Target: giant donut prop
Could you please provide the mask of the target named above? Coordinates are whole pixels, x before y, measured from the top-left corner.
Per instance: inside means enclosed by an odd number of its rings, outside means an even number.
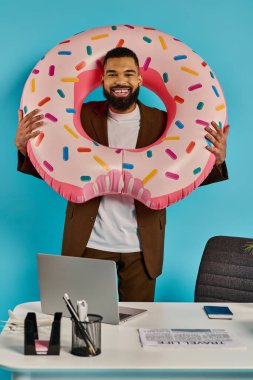
[[[167,34],[151,28],[128,25],[116,25],[87,30],[63,41],[47,53],[32,71],[25,85],[21,102],[21,107],[25,114],[39,107],[44,114],[46,122],[38,136],[28,141],[28,155],[33,165],[44,180],[63,197],[73,202],[82,203],[101,195],[122,193],[136,199],[153,209],[161,209],[178,201],[192,192],[205,179],[212,169],[216,157],[206,149],[205,128],[213,120],[222,128],[226,121],[226,105],[221,87],[213,72],[204,60],[179,40]],[[80,112],[82,104],[87,95],[101,85],[102,60],[107,51],[117,46],[125,46],[133,49],[138,56],[144,85],[158,95],[165,104],[168,116],[166,129],[161,138],[152,145],[139,149],[117,149],[106,147],[94,141],[85,133],[80,121]]]

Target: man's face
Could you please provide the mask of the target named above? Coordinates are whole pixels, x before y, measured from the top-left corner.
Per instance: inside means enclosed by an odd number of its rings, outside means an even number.
[[[139,88],[142,83],[142,78],[139,73],[139,69],[136,65],[134,59],[131,57],[123,57],[119,58],[110,58],[108,59],[104,68],[104,73],[102,79],[104,95],[108,101],[112,109],[121,112],[131,111],[134,107],[134,105],[138,97]]]

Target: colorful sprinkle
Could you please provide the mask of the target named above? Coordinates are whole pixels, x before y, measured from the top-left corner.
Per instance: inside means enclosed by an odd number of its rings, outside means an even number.
[[[57,122],[58,120],[55,116],[49,113],[46,113],[44,116],[53,122]]]
[[[46,161],[43,161],[43,164],[51,173],[54,169],[52,165],[49,165],[51,164]]]
[[[67,130],[73,137],[78,138],[79,138],[78,134],[71,128],[69,126],[65,125],[64,126],[65,130]]]
[[[219,93],[216,87],[213,85],[212,88],[214,92],[217,97],[220,97]]]
[[[112,28],[111,26],[112,30],[115,30],[113,31],[117,30],[117,26],[112,26]]]
[[[86,49],[88,55],[92,55],[92,47],[91,46],[87,46]]]
[[[175,180],[178,180],[179,179],[179,175],[175,173],[169,172],[165,172],[165,176],[168,178]]]
[[[64,92],[60,89],[58,89],[57,92],[61,98],[65,98],[65,96]]]
[[[163,50],[167,50],[167,45],[163,37],[162,36],[158,36],[160,43],[163,49]]]
[[[71,41],[69,40],[65,40],[63,41],[58,44],[63,44],[68,43]]]
[[[85,67],[86,66],[86,62],[84,61],[82,61],[76,65],[75,68],[77,71],[78,71]]]
[[[168,82],[169,78],[168,77],[168,73],[164,72],[166,73],[163,73],[163,80],[166,84]]]
[[[125,41],[124,39],[120,39],[117,44],[116,47],[122,47]]]
[[[42,141],[44,137],[44,133],[40,133],[37,138],[35,144],[36,147],[38,147]]]
[[[35,69],[31,72],[34,74],[38,74],[39,72],[39,70],[38,69]]]
[[[90,181],[91,179],[91,177],[89,176],[81,176],[80,179],[81,181],[86,182]]]
[[[115,152],[116,153],[118,154],[121,153],[122,149],[116,149]]]
[[[202,84],[198,83],[198,84],[193,85],[189,87],[188,88],[189,91],[193,91],[202,87]]]
[[[134,29],[134,26],[126,24],[125,25],[125,26],[131,29]]]
[[[134,165],[132,164],[127,163],[123,163],[122,166],[123,169],[130,169],[130,170],[134,168]]]
[[[97,141],[92,141],[95,146],[99,146],[99,143],[95,142]]]
[[[110,170],[108,165],[99,157],[95,155],[94,157],[93,155],[94,160],[106,170],[108,171]]]
[[[176,102],[181,104],[184,103],[184,99],[178,96],[175,96],[174,99]]]
[[[25,114],[29,111],[28,110],[27,106],[24,106],[24,112]]]
[[[203,61],[202,61],[201,65],[204,67],[208,66],[207,65],[207,63]]]
[[[225,104],[221,104],[219,105],[215,108],[217,112],[218,111],[219,111],[225,108]]]
[[[220,120],[218,123],[219,128],[222,129],[222,122]]]
[[[180,140],[180,136],[169,136],[171,137],[166,137],[162,140],[164,141],[173,140],[171,141],[176,140]]]
[[[68,161],[69,157],[69,148],[67,147],[63,147],[63,159],[64,161]]]
[[[150,37],[144,36],[143,39],[145,42],[150,43],[152,42],[152,39],[148,38]]]
[[[50,97],[46,97],[43,99],[39,102],[38,101],[38,106],[42,106],[51,100],[51,98]]]
[[[86,152],[84,153],[91,152],[91,149],[90,148],[80,147],[76,149],[78,150],[77,151],[82,153]]]
[[[198,111],[199,110],[202,110],[204,106],[204,103],[203,102],[199,102],[197,106]]]
[[[180,60],[187,59],[187,56],[185,55],[177,55],[179,56],[174,56],[174,58],[173,58],[175,61]]]
[[[52,64],[49,68],[49,76],[54,76],[55,70],[55,66],[53,65]]]
[[[214,74],[210,71],[210,76],[214,79],[215,78]]]
[[[193,170],[193,174],[195,175],[201,172],[201,168],[199,167]]]
[[[153,154],[151,150],[148,150],[150,151],[146,151],[148,152],[146,153],[148,158],[151,158]]]
[[[70,55],[73,53],[70,51],[60,51],[59,50],[58,55]]]
[[[151,61],[151,57],[147,57],[145,61],[143,66],[143,70],[146,71],[148,68]]]
[[[145,184],[153,178],[158,172],[158,171],[157,169],[153,169],[142,181],[143,184]]]
[[[184,128],[184,124],[180,121],[179,120],[175,122],[175,124],[179,129],[183,129]]]
[[[172,158],[170,159],[176,160],[177,158],[177,156],[171,149],[167,148],[166,150],[165,148],[165,152]]]
[[[196,76],[199,76],[199,73],[198,72],[191,69],[187,67],[182,66],[181,69],[183,71]]]
[[[194,141],[191,141],[188,146],[187,145],[186,151],[188,154],[191,153],[195,146],[196,145]]]
[[[100,35],[99,35],[91,37],[91,40],[96,40],[109,37],[109,34],[102,34]]]
[[[149,30],[157,30],[155,28],[149,27],[143,27],[144,29]]]
[[[79,78],[74,77],[71,77],[67,78],[61,78],[61,81],[64,82],[75,82],[73,83],[78,82],[79,82]]]
[[[75,114],[76,112],[77,111],[73,108],[66,108],[66,112],[69,113]]]
[[[196,122],[196,124],[198,124],[206,127],[209,126],[209,122],[207,122],[203,120],[197,119]]]
[[[35,79],[34,77],[31,81],[31,92],[35,92],[36,82],[35,83]]]

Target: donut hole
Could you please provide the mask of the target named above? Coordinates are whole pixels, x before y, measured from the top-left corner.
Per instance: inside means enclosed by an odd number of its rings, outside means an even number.
[[[166,111],[166,107],[165,105],[159,96],[149,89],[147,87],[141,86],[139,95],[138,99],[145,105],[154,108],[154,107],[163,111]],[[89,93],[89,94],[83,101],[85,104],[90,102],[97,101],[104,101],[105,99],[103,94],[103,90],[102,86],[99,86],[99,87]],[[161,134],[157,137],[156,141],[158,141],[165,131],[166,127],[165,123],[164,128],[164,129]]]
[[[166,109],[165,105],[159,96],[149,89],[143,86],[141,86],[139,95],[138,99],[144,104],[147,106],[154,108],[154,107],[164,111],[166,111]],[[98,101],[104,101],[105,99],[103,94],[103,90],[102,86],[99,86],[99,87],[92,91],[83,101],[84,104],[91,102]],[[148,137],[151,139],[152,143],[154,143],[159,140],[164,133],[166,129],[166,124],[165,122],[163,130],[159,134],[155,134],[155,130],[153,131],[154,135]],[[150,144],[141,147],[143,148],[150,145]]]
[[[150,139],[151,142],[146,146],[148,146],[159,141],[167,131],[176,113],[176,105],[174,100],[168,91],[161,77],[157,71],[150,69],[145,72],[141,67],[141,71],[143,78],[143,86],[141,86],[139,98],[145,105],[167,111],[167,122],[164,123],[164,129]],[[94,101],[100,101],[104,100],[103,89],[101,85],[101,72],[95,69],[89,72],[82,73],[79,77],[79,82],[75,84],[75,96],[76,114],[74,117],[74,124],[79,133],[84,134],[88,137],[93,139],[85,127],[81,125],[80,115],[82,104]]]

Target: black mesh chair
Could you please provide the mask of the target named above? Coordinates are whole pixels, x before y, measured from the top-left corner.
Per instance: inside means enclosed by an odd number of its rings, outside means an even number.
[[[200,265],[195,288],[195,302],[253,302],[253,240],[248,238],[218,236],[212,238],[207,242]]]

